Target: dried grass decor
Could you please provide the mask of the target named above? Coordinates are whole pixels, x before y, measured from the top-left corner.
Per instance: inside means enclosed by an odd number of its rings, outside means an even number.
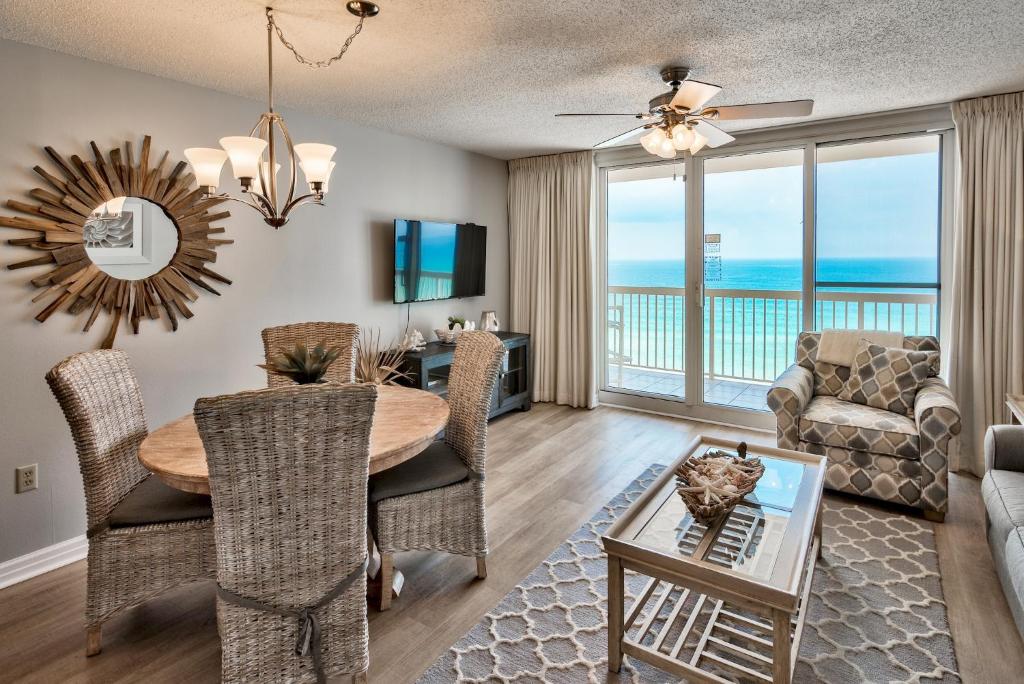
[[[757,482],[764,473],[764,467],[759,458],[746,458],[747,446],[745,442],[739,445],[736,454],[717,449],[710,449],[699,457],[689,459],[676,468],[677,491],[695,520],[703,524],[709,524],[734,509],[747,494],[754,490]]]
[[[361,332],[358,339],[355,374],[357,381],[381,385],[386,384],[396,384],[399,379],[408,378],[407,374],[401,371],[406,350],[404,346],[394,340],[382,345],[380,330],[376,329]]]

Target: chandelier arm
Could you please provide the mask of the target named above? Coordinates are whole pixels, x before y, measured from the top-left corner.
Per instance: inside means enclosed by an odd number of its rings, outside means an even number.
[[[323,194],[312,193],[308,193],[295,199],[283,208],[282,217],[286,217],[290,212],[293,209],[301,205],[311,203],[323,206],[322,198]]]
[[[343,57],[351,45],[356,36],[362,31],[365,15],[360,15],[359,20],[355,29],[352,34],[348,37],[336,55],[326,60],[311,60],[301,55],[290,41],[286,39],[280,27],[276,22],[273,15],[273,8],[267,6],[266,11],[269,24],[268,29],[272,26],[281,42],[286,48],[292,52],[296,60],[301,64],[316,69],[329,67],[329,66]]]
[[[255,205],[259,206],[261,213],[268,217],[275,216],[277,213],[276,208],[265,194],[258,192],[249,191],[249,195],[255,200]]]
[[[272,216],[266,212],[265,208],[258,204],[238,197],[233,196],[227,193],[222,193],[220,194],[205,194],[203,199],[210,199],[214,198],[234,201],[245,205],[256,210],[265,218],[271,218]],[[250,193],[251,195],[255,195],[255,193]]]

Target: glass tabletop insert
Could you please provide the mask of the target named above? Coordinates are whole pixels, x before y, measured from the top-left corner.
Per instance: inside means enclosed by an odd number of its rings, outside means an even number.
[[[803,463],[761,456],[765,471],[754,490],[722,521],[715,522],[711,529],[695,520],[676,491],[674,478],[666,488],[661,505],[635,536],[635,541],[664,554],[685,556],[728,568],[760,580],[766,580],[770,577],[780,550],[793,507],[806,467]]]

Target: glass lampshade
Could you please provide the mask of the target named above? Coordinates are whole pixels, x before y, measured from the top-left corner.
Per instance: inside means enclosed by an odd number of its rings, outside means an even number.
[[[683,124],[676,124],[672,129],[672,141],[675,149],[681,151],[689,148],[693,141],[693,133],[690,128]]]
[[[666,134],[660,127],[656,127],[642,137],[641,136],[640,142],[646,151],[652,154],[658,154],[658,152],[661,142],[667,138]]]
[[[219,186],[221,172],[228,155],[224,150],[211,148],[187,148],[184,153],[189,162],[196,177],[198,185],[205,187],[215,187]]]
[[[267,145],[267,141],[260,138],[244,136],[228,136],[220,139],[220,143],[230,159],[234,177],[238,179],[243,178],[253,178],[258,176],[260,159]]]
[[[658,144],[658,148],[656,154],[660,157],[666,159],[671,159],[676,157],[676,150],[672,138],[666,135],[662,141]]]
[[[261,164],[264,180],[267,185],[262,189],[265,191],[269,191],[270,179],[269,161],[263,161]],[[259,192],[261,188],[259,170],[253,178],[251,189],[251,191]],[[275,163],[274,174],[275,179],[279,172],[282,164]]]
[[[322,183],[321,192],[326,193],[329,191],[329,183],[330,177],[336,165],[336,162],[332,161],[328,164],[327,178]],[[299,164],[306,178],[307,182],[310,186],[310,190],[313,191],[312,185],[313,181],[309,179],[309,174],[307,174],[305,165],[300,160]]]
[[[697,131],[693,131],[693,140],[689,148],[690,154],[695,154],[705,147],[708,139]]]
[[[324,183],[328,181],[331,171],[331,158],[336,151],[336,147],[330,145],[315,143],[302,143],[294,146],[294,151],[299,158],[302,169],[308,183]]]

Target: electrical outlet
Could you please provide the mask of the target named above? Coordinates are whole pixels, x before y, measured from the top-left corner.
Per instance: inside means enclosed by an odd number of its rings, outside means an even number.
[[[30,464],[32,465],[23,466],[16,468],[16,494],[38,489],[38,464]]]

